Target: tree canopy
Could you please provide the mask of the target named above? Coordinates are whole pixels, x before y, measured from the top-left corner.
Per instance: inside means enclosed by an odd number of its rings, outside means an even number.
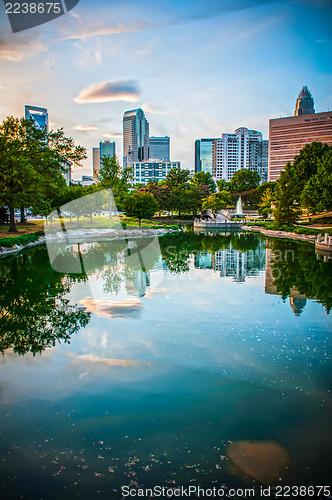
[[[144,218],[150,218],[157,212],[158,208],[158,204],[155,199],[153,195],[149,193],[136,192],[131,195],[127,196],[125,200],[125,212],[128,216],[137,218],[139,221],[139,227],[141,224],[141,220]]]
[[[4,205],[8,205],[10,214],[10,231],[16,231],[14,213],[14,208],[20,208],[26,206],[41,206],[46,207],[65,187],[65,181],[62,175],[65,169],[64,164],[66,160],[77,166],[80,166],[82,160],[87,158],[85,149],[81,146],[76,146],[72,138],[67,138],[62,128],[48,133],[45,128],[37,128],[32,121],[24,118],[19,119],[11,116],[4,120],[0,128],[0,202]]]
[[[252,171],[246,168],[242,168],[234,173],[229,184],[229,191],[233,193],[240,193],[251,190],[257,188],[259,184],[261,179],[257,171]]]

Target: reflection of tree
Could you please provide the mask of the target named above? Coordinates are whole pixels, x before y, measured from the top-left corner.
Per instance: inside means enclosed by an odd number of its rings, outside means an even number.
[[[211,235],[197,234],[193,232],[188,231],[175,235],[169,235],[160,239],[160,245],[163,258],[169,270],[176,273],[189,271],[189,259],[191,254],[195,253],[208,251],[213,253],[222,250],[228,250],[231,244],[234,249],[244,252],[250,250],[254,250],[260,245],[260,239],[257,235],[250,233],[244,233],[222,234],[218,233]]]
[[[88,275],[95,274],[103,280],[104,292],[118,294],[121,288],[122,283],[132,288],[138,277],[145,283],[145,288],[149,283],[149,278],[148,274],[154,267],[160,257],[160,253],[158,241],[153,238],[138,238],[134,240],[121,239],[116,240],[67,245],[57,257],[57,265],[61,269],[70,271],[75,268],[82,270]],[[157,246],[153,245],[156,240]],[[73,262],[79,265],[74,266]],[[141,286],[139,293],[142,293]]]
[[[72,305],[66,297],[74,281],[79,281],[86,278],[79,276],[73,278],[58,273],[51,268],[46,250],[39,248],[6,260],[2,264],[2,274],[0,278],[1,287],[0,296],[0,315],[2,319],[0,333],[0,349],[2,353],[9,348],[20,354],[24,354],[30,351],[34,354],[42,351],[48,347],[55,346],[57,341],[69,342],[72,335],[88,324],[91,315],[82,308],[76,305]]]
[[[332,306],[332,261],[325,262],[317,260],[313,245],[301,244],[296,244],[288,241],[275,239],[270,241],[269,245],[277,258],[272,264],[272,273],[274,277],[274,284],[284,300],[290,295],[292,286],[296,288],[300,294],[305,295],[306,297],[315,299],[325,307],[328,314]]]

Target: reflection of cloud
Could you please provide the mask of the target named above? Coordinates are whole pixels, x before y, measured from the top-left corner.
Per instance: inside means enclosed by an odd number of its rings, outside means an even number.
[[[277,443],[270,441],[259,442],[239,441],[230,445],[227,450],[227,454],[230,459],[240,470],[240,472],[244,472],[261,482],[265,484],[274,484],[278,481],[286,467],[289,465],[289,457],[287,451]],[[232,469],[232,463],[230,466],[232,472],[237,473],[237,470]]]
[[[122,318],[137,315],[140,311],[142,307],[142,304],[140,300],[136,299],[130,301],[116,302],[109,299],[97,299],[85,298],[79,301],[86,309],[89,312],[95,313],[98,317],[117,318]]]
[[[73,100],[78,103],[94,103],[112,101],[120,100],[132,102],[137,101],[140,95],[140,91],[136,81],[132,80],[118,80],[120,81],[108,82],[108,81],[92,84],[81,90],[77,96]]]
[[[93,125],[89,125],[79,124],[73,127],[74,130],[83,131],[83,132],[88,131],[96,130],[100,127]]]
[[[152,299],[154,296],[159,295],[164,295],[167,291],[168,289],[164,287],[165,288],[157,288],[147,289],[147,290],[145,294],[145,298]]]
[[[102,358],[96,355],[90,354],[85,354],[81,355],[75,356],[75,360],[86,362],[90,364],[97,364],[107,366],[118,366],[125,367],[138,366],[146,364],[145,362],[141,362],[137,360],[124,359]],[[80,378],[84,377],[88,373],[84,372],[80,374]]]

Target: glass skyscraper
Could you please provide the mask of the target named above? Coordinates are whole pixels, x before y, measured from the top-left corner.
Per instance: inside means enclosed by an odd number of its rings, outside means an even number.
[[[143,110],[139,107],[138,109],[130,110],[125,112],[123,118],[123,167],[131,166],[133,162],[149,160],[149,124],[145,117]]]
[[[48,133],[48,112],[46,108],[43,108],[34,106],[26,105],[25,108],[25,118],[28,119],[32,119],[35,125],[40,128],[45,128],[46,126],[46,130]]]
[[[149,159],[156,159],[162,161],[170,161],[170,138],[167,136],[161,137],[157,137],[153,136],[149,138]]]
[[[115,142],[113,141],[100,141],[99,146],[98,148],[93,148],[93,177],[94,181],[98,181],[99,177],[100,167],[100,163],[103,156],[107,156],[112,157],[116,155],[116,151]]]
[[[195,141],[195,172],[199,172],[201,171],[208,172],[212,174],[212,160],[213,144],[216,139],[207,138],[203,138]]]

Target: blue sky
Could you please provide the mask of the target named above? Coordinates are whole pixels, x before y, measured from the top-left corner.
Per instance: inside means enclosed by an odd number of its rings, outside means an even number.
[[[179,160],[184,168],[193,168],[195,138],[214,137],[243,125],[260,131],[268,138],[268,119],[276,117],[293,115],[296,98],[303,85],[307,85],[314,96],[316,112],[332,109],[332,48],[332,0],[267,1],[234,0],[192,1],[184,0],[138,1],[80,0],[79,4],[70,12],[54,21],[20,33],[12,34],[2,3],[0,7],[0,119],[9,115],[23,116],[25,104],[47,107],[52,128],[64,127],[65,132],[86,148],[89,156],[84,168],[74,173],[74,178],[80,178],[82,174],[91,174],[92,160],[91,148],[106,138],[116,141],[117,154],[122,161],[122,117],[125,110],[143,107],[150,124],[150,135],[170,135],[172,160]]]

